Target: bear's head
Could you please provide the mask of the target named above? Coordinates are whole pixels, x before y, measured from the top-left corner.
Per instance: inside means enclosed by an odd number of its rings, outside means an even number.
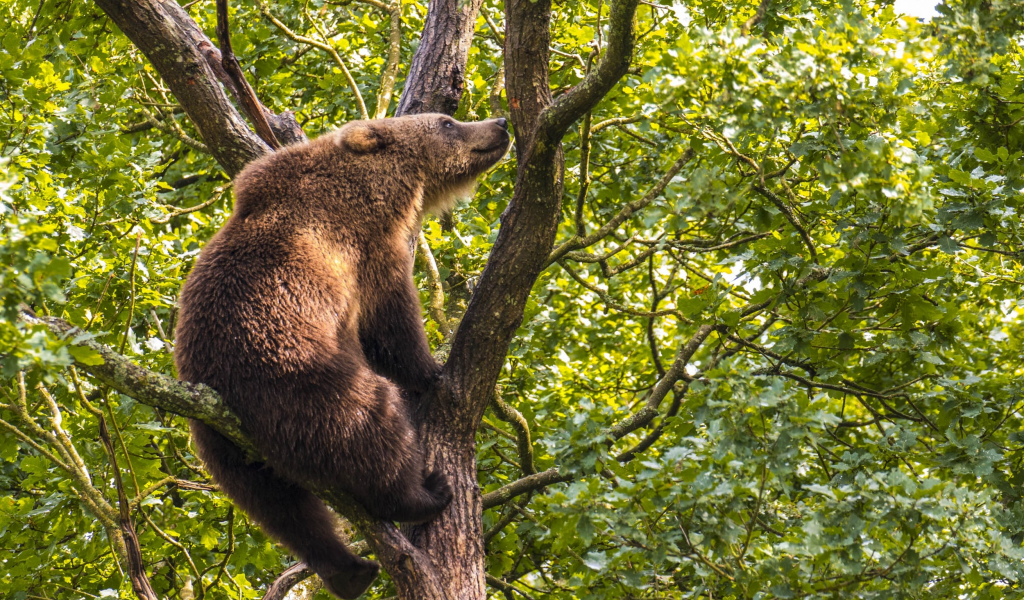
[[[503,118],[464,123],[443,114],[421,114],[396,118],[352,122],[339,129],[339,143],[352,153],[362,155],[378,155],[404,171],[419,173],[423,187],[423,210],[429,212],[442,212],[450,209],[458,198],[471,195],[479,175],[486,171],[504,157],[510,146],[507,120]]]

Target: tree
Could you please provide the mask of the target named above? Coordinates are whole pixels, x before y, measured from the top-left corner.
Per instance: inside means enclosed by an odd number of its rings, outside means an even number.
[[[930,24],[902,17],[882,2],[591,1],[580,4],[528,1],[394,1],[225,2],[6,0],[0,115],[7,172],[0,202],[3,229],[0,436],[0,591],[5,597],[276,598],[307,576],[218,495],[190,450],[183,416],[199,418],[245,446],[245,434],[211,389],[176,383],[170,358],[178,289],[198,251],[229,214],[230,178],[256,157],[356,118],[441,110],[465,120],[507,113],[515,132],[514,152],[449,219],[429,220],[416,244],[429,334],[446,366],[421,426],[432,464],[448,473],[457,497],[439,520],[413,528],[375,521],[343,496],[324,489],[324,497],[346,518],[358,548],[385,566],[373,596],[411,599],[652,598],[1018,597],[1024,580],[1024,441],[1021,437],[1022,161],[1024,154],[1023,12],[1018,2],[957,0]]]

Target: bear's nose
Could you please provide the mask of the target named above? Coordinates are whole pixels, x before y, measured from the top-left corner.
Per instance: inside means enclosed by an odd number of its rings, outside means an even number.
[[[503,118],[498,118],[496,121],[497,125],[506,130],[507,132],[507,119]]]

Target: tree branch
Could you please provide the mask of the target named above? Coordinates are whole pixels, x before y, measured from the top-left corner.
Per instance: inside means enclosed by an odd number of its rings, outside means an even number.
[[[693,150],[688,148],[669,168],[656,184],[650,188],[644,196],[624,206],[616,215],[600,228],[589,235],[575,236],[560,245],[552,251],[547,260],[549,264],[556,262],[571,251],[587,247],[599,241],[614,231],[627,219],[635,213],[649,205],[658,198],[671,181],[694,156]]]
[[[346,64],[335,48],[326,41],[320,41],[295,33],[271,13],[265,3],[261,1],[259,5],[261,13],[287,37],[296,42],[306,44],[324,51],[329,54],[342,72],[356,100],[362,120],[369,118],[361,92]]]
[[[556,468],[552,468],[545,471],[528,476],[520,479],[482,496],[482,503],[484,510],[501,504],[521,494],[535,490],[558,483],[571,481],[576,476],[572,474],[560,474]]]
[[[195,418],[206,423],[240,447],[254,455],[255,449],[242,428],[239,420],[224,404],[219,395],[212,389],[204,385],[180,382],[170,377],[140,367],[108,347],[97,342],[80,329],[60,319],[52,317],[36,317],[23,312],[23,318],[30,323],[44,325],[60,339],[67,340],[73,345],[90,349],[102,358],[102,364],[85,364],[94,360],[76,360],[78,367],[90,373],[101,383],[144,403],[184,417]]]
[[[768,200],[779,209],[798,233],[809,251],[812,261],[817,264],[819,261],[816,250],[810,237],[791,208],[779,197],[764,186],[755,184],[751,187]]]
[[[457,404],[468,401],[467,409],[454,416],[468,432],[475,431],[503,364],[508,346],[523,317],[523,308],[537,277],[545,266],[557,229],[563,174],[560,141],[571,122],[591,109],[625,72],[631,59],[634,40],[633,19],[638,0],[615,0],[611,7],[608,49],[600,64],[587,75],[581,84],[552,104],[548,70],[551,6],[550,0],[518,0],[506,3],[505,35],[506,83],[511,119],[515,128],[519,162],[514,195],[503,216],[498,236],[480,281],[453,340],[451,354],[444,368],[449,391]]]
[[[390,25],[388,59],[381,73],[381,77],[373,119],[385,118],[392,96],[400,59],[401,47],[401,22],[402,8],[400,0],[394,0],[389,4],[376,0],[356,0],[376,7],[387,12],[390,18]]]
[[[696,332],[685,344],[681,345],[673,363],[652,390],[644,406],[638,411],[609,430],[609,435],[615,439],[620,439],[629,433],[647,425],[658,413],[658,408],[664,398],[673,388],[676,382],[685,376],[685,367],[696,352],[715,328],[713,324],[704,324],[699,326]]]
[[[138,537],[130,513],[130,503],[125,492],[114,448],[110,438],[105,419],[99,418],[99,430],[100,438],[109,457],[118,498],[119,516],[119,524],[125,544],[130,580],[134,591],[140,600],[158,600],[156,594],[151,585],[145,570]]]
[[[496,390],[492,403],[495,412],[501,420],[511,425],[516,431],[516,438],[521,470],[525,477],[537,473],[534,464],[534,455],[529,427],[525,418],[520,412],[500,398],[500,390]]]
[[[761,0],[761,1],[754,15],[744,23],[741,30],[743,35],[747,35],[751,29],[762,21],[772,0]]]
[[[445,312],[444,291],[437,265],[428,242],[424,234],[420,232],[418,239],[418,253],[425,268],[429,287],[429,313],[437,324],[444,338],[447,339],[451,331]]]
[[[308,568],[304,562],[299,562],[282,572],[267,590],[261,600],[284,600],[290,590],[296,585],[314,575],[314,572]]]

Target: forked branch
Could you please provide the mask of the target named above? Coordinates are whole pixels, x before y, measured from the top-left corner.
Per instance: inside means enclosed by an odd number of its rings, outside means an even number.
[[[242,117],[228,99],[203,51],[204,44],[212,48],[212,43],[186,12],[175,2],[163,2],[156,0],[96,0],[96,4],[109,16],[123,33],[144,53],[186,112],[200,133],[204,144],[229,176],[234,176],[248,163],[269,151],[268,145],[249,129]]]
[[[613,0],[610,5],[608,20],[608,35],[603,57],[595,69],[586,75],[582,81],[547,107],[541,115],[540,134],[550,143],[557,143],[573,123],[593,108],[626,73],[631,62],[635,41],[635,13],[640,0]]]

